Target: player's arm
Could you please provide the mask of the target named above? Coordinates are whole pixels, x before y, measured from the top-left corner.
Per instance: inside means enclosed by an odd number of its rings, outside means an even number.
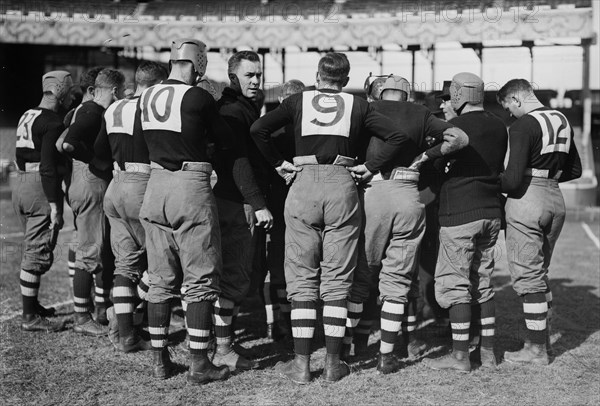
[[[94,156],[94,152],[88,149],[83,141],[84,138],[91,132],[96,133],[101,119],[100,115],[87,111],[80,111],[77,116],[75,121],[68,129],[63,145],[63,149],[73,158],[83,162],[90,162]]]
[[[567,160],[562,170],[562,174],[559,179],[559,182],[564,182],[580,178],[582,174],[582,167],[581,160],[572,135],[571,136],[571,146],[569,151]]]
[[[500,175],[500,179],[503,193],[510,193],[519,189],[523,181],[529,160],[530,146],[530,136],[528,132],[522,131],[518,128],[512,128],[509,132],[509,143],[510,151],[508,163],[504,172]]]
[[[56,227],[56,231],[62,228],[63,222],[63,193],[61,187],[61,178],[58,173],[58,168],[61,158],[59,152],[55,149],[55,144],[63,131],[64,127],[59,121],[47,124],[46,130],[42,138],[40,168],[40,174],[43,191],[49,203],[51,210],[51,227]]]
[[[109,141],[109,139],[106,127],[106,120],[103,115],[101,128],[97,136],[94,144],[94,148],[95,156],[101,160],[109,162],[112,162],[112,153]]]
[[[431,140],[434,145],[418,156],[410,166],[411,169],[418,170],[423,163],[430,160],[435,160],[447,155],[449,155],[464,148],[468,145],[469,141],[468,135],[461,129],[448,122],[440,119],[427,112],[425,117],[424,128],[424,135],[427,140]]]

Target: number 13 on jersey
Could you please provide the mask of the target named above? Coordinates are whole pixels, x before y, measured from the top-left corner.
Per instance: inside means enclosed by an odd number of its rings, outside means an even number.
[[[349,137],[351,122],[351,116],[353,104],[353,96],[346,93],[323,93],[316,91],[307,91],[303,93],[302,112],[302,136],[323,135],[331,135],[336,136]]]

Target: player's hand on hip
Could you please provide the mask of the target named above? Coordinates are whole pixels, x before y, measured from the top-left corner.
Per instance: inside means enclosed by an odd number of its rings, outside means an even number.
[[[352,167],[347,168],[350,172],[355,181],[359,184],[361,183],[365,183],[372,179],[373,175],[364,164],[360,164]]]
[[[273,224],[273,217],[271,213],[267,208],[264,208],[259,210],[255,211],[256,222],[256,226],[261,227],[262,227],[266,230],[268,230],[272,228]]]
[[[303,171],[301,167],[298,167],[287,161],[284,161],[281,165],[275,168],[276,172],[286,181],[286,185],[289,185],[293,180],[297,172]]]
[[[50,221],[51,221],[50,228],[54,230],[61,230],[64,224],[63,213],[59,211],[55,203],[51,204]]]

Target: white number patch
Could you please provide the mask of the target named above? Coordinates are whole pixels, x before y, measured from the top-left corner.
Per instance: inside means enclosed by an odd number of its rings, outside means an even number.
[[[345,93],[325,93],[317,91],[307,91],[303,93],[301,130],[302,136],[323,135],[332,135],[336,136],[349,137],[351,122],[351,116],[354,98],[352,95]]]
[[[542,131],[542,148],[540,154],[542,155],[557,152],[569,153],[571,142],[571,127],[565,116],[560,112],[553,110],[547,111],[536,111],[528,113],[537,120]]]
[[[181,116],[181,108],[182,100],[186,92],[192,86],[180,85],[168,85],[160,84],[151,87],[143,92],[141,96],[141,118],[143,130],[164,130],[176,132],[181,132],[182,125]]]
[[[37,110],[31,109],[24,113],[21,117],[18,124],[17,133],[16,148],[22,148],[35,149],[34,142],[32,138],[32,129],[34,121],[42,114],[42,110]]]
[[[111,104],[105,112],[106,129],[107,133],[124,133],[129,135],[133,135],[134,121],[137,102],[137,99],[124,99]]]

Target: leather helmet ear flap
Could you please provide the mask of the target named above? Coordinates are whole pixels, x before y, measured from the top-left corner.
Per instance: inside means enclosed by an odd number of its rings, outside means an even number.
[[[188,61],[192,63],[197,74],[201,77],[205,75],[207,64],[207,45],[201,41],[194,39],[179,39],[172,42],[171,47],[170,61]]]

